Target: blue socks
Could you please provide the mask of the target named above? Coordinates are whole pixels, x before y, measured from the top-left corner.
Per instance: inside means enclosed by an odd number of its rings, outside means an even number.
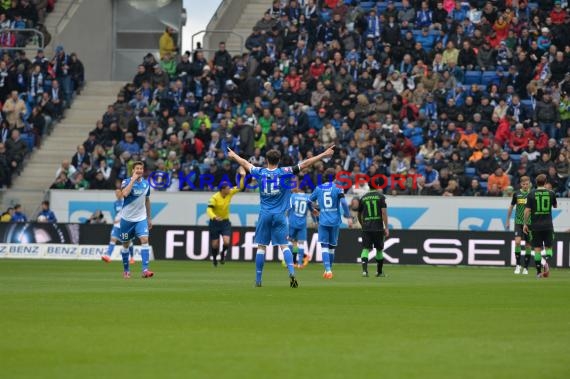
[[[293,258],[291,250],[289,248],[285,248],[283,251],[283,256],[290,276],[294,276],[295,272],[294,271]]]
[[[322,257],[325,270],[325,272],[327,272],[331,271],[331,265],[329,255],[329,251],[328,247],[323,247],[322,250]]]
[[[298,248],[298,263],[299,265],[303,265],[304,261],[304,248],[300,246]]]
[[[110,257],[111,257],[115,247],[115,243],[111,242],[108,247],[106,255]]]
[[[121,251],[121,255],[124,269],[124,272],[129,272],[129,250],[123,247]]]
[[[263,250],[258,250],[256,256],[255,260],[256,268],[256,284],[260,284],[262,280],[262,276],[265,259],[265,251]]]
[[[149,245],[147,244],[143,244],[141,248],[142,269],[143,273],[146,270],[148,270],[149,261],[150,257],[149,250]]]
[[[330,248],[329,251],[329,260],[330,270],[332,271],[334,260],[335,249],[334,248]]]

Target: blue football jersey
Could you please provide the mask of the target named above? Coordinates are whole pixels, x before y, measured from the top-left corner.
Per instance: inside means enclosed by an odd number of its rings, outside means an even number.
[[[308,194],[298,193],[293,193],[290,198],[289,221],[289,226],[295,228],[302,229],[307,227],[307,213],[310,209],[310,202]]]
[[[115,216],[119,214],[123,206],[123,199],[119,199],[121,200],[116,200],[114,203],[114,208]]]
[[[129,195],[124,198],[121,214],[122,219],[133,222],[139,222],[147,219],[145,199],[150,196],[150,185],[146,179],[142,179],[133,185],[132,189]],[[131,179],[129,178],[123,180],[121,188],[124,189],[129,183]]]
[[[342,223],[341,214],[341,199],[344,198],[344,192],[334,184],[328,183],[324,183],[315,188],[313,192],[310,196],[310,200],[313,202],[317,201],[319,208],[319,224],[325,226],[338,226]]]
[[[260,200],[260,213],[271,214],[284,214],[290,208],[290,202],[291,190],[293,186],[294,174],[299,172],[298,165],[294,167],[287,167],[270,170],[266,168],[254,167],[250,170],[252,175],[257,181],[259,186]]]

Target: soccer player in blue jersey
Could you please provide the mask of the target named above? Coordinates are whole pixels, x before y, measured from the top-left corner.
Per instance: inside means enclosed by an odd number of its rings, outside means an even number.
[[[305,260],[304,250],[307,237],[307,212],[312,212],[312,207],[309,195],[302,192],[299,188],[294,188],[290,200],[290,209],[288,210],[289,232],[289,239],[291,243],[289,247],[293,254],[293,261],[297,263],[297,268],[302,268],[307,265],[308,260]]]
[[[111,262],[111,257],[114,250],[115,246],[120,239],[120,232],[121,210],[123,206],[123,202],[122,193],[121,189],[116,189],[115,194],[117,199],[114,204],[115,217],[114,218],[114,224],[111,233],[110,242],[108,248],[107,253],[100,258],[107,263]],[[130,259],[130,264],[134,264],[134,250],[132,241],[130,241],[129,249]]]
[[[316,187],[310,197],[311,202],[317,202],[319,209],[318,241],[321,245],[323,260],[325,271],[323,275],[324,279],[333,279],[332,267],[334,260],[335,249],[338,244],[339,229],[342,222],[341,217],[341,207],[343,215],[347,220],[349,227],[352,225],[352,220],[343,190],[334,184],[334,180],[336,173],[334,169],[330,168],[325,171],[325,178],[326,182]]]
[[[286,212],[290,206],[291,189],[295,186],[293,177],[302,170],[327,157],[331,157],[334,153],[334,145],[318,155],[310,158],[292,167],[278,167],[282,154],[276,150],[267,151],[266,158],[268,164],[267,168],[256,167],[228,148],[228,157],[250,172],[259,184],[260,202],[260,211],[255,234],[254,243],[258,244],[258,249],[256,255],[256,287],[262,287],[262,275],[265,259],[266,246],[271,244],[280,246],[289,274],[291,288],[298,288],[298,283],[296,279],[292,254],[287,243],[287,225]]]
[[[132,177],[123,180],[121,187],[124,201],[121,212],[120,231],[120,236],[123,247],[121,253],[124,269],[124,279],[130,278],[129,259],[129,249],[130,241],[135,237],[141,241],[142,278],[150,278],[155,274],[148,269],[150,257],[149,246],[149,231],[152,226],[151,219],[150,192],[150,185],[147,180],[143,178],[144,168],[144,162],[138,161],[132,165],[133,172]]]

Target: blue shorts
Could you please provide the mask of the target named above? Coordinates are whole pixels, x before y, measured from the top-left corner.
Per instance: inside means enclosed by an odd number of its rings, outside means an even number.
[[[135,237],[139,238],[142,237],[148,237],[149,235],[148,223],[146,219],[138,222],[133,222],[121,219],[120,226],[120,232],[121,242],[127,242],[131,240]]]
[[[306,241],[307,239],[307,231],[306,227],[301,228],[293,227],[289,226],[289,239],[293,241]]]
[[[283,214],[260,214],[256,228],[254,243],[266,246],[270,244],[275,245],[288,245],[287,236],[287,217]]]
[[[334,246],[337,246],[338,244],[339,226],[324,226],[319,224],[318,229],[318,242],[322,244],[326,244]]]
[[[120,240],[120,226],[113,226],[111,233],[111,238],[113,239]]]

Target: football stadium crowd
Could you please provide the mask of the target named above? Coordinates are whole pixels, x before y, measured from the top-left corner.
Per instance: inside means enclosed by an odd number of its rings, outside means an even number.
[[[43,137],[52,130],[58,120],[64,117],[64,112],[71,104],[74,94],[79,92],[83,82],[84,72],[83,65],[75,54],[68,55],[60,45],[56,47],[54,56],[50,58],[45,56],[43,49],[38,49],[35,56],[28,58],[25,50],[19,50],[30,43],[37,46],[34,33],[14,31],[18,29],[36,29],[44,33],[44,43],[48,41],[49,36],[42,25],[48,12],[53,11],[56,2],[52,0],[47,1],[19,0],[0,0],[0,118],[0,188],[10,187],[13,176],[20,173],[26,159],[35,148],[39,148]]]
[[[231,56],[223,42],[209,61],[201,49],[179,54],[170,28],[160,37],[160,54],[144,56],[132,80],[123,89],[70,160],[63,162],[52,188],[109,189],[128,176],[134,160],[145,160],[147,172],[169,172],[173,181],[164,191],[179,191],[180,176],[192,172],[212,175],[216,183],[226,176],[233,179],[236,167],[226,157],[227,146],[257,165],[264,165],[264,153],[272,148],[282,151],[284,165],[293,164],[319,153],[333,142],[337,147],[334,158],[307,173],[315,176],[330,167],[356,174],[421,174],[415,186],[408,179],[406,188],[386,188],[388,194],[463,196],[510,196],[522,177],[545,173],[556,194],[569,195],[570,152],[570,32],[567,0],[511,0],[462,2],[451,0],[412,1],[298,0],[275,0],[245,40],[245,53]],[[183,181],[183,190],[196,190]]]

